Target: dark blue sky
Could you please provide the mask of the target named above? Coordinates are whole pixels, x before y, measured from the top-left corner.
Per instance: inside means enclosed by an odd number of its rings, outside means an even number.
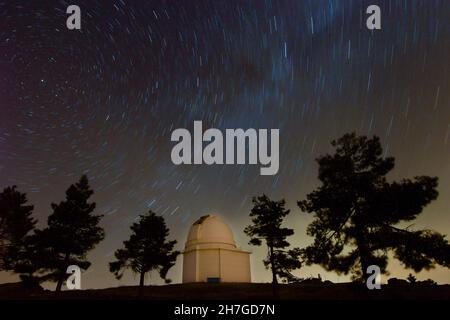
[[[107,236],[90,255],[93,264],[82,285],[88,287],[113,286],[119,284],[106,269],[113,252],[129,234],[129,226],[139,214],[151,209],[166,218],[172,234],[182,248],[190,222],[209,212],[219,213],[230,223],[240,245],[249,248],[242,230],[247,223],[252,196],[265,192],[276,199],[285,197],[292,212],[288,222],[297,231],[290,243],[301,247],[312,241],[304,232],[311,218],[296,207],[296,202],[318,185],[315,157],[332,150],[329,142],[347,132],[380,136],[386,154],[396,157],[397,165],[390,178],[395,179],[425,174],[440,177],[440,198],[429,206],[416,225],[449,234],[450,154],[450,3],[446,1],[299,1],[64,1],[0,2],[0,187],[16,184],[21,191],[27,192],[42,226],[51,212],[50,203],[62,200],[66,188],[84,173],[88,175],[95,192],[98,213],[106,214],[102,222]],[[259,165],[227,166],[174,166],[170,159],[170,134],[175,128],[185,127],[192,130],[193,120],[203,120],[204,127],[229,128],[280,128],[280,170],[276,176],[259,176]],[[382,13],[382,30],[371,31],[366,28],[366,7],[372,4],[380,5]],[[83,21],[79,32],[66,29],[66,9],[69,4],[79,4]],[[265,251],[253,248],[253,281],[266,281],[269,277],[261,262]],[[449,278],[449,271],[440,269],[418,276],[443,281]],[[317,266],[298,271],[301,276],[325,272]],[[181,259],[170,274],[175,281],[180,281]],[[393,263],[392,274],[402,276],[407,273]],[[327,274],[332,281],[346,279]],[[136,281],[127,276],[121,284]]]

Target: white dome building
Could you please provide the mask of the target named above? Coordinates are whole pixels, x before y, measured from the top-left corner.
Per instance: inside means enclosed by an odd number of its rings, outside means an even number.
[[[250,265],[250,252],[244,251],[237,248],[234,239],[231,229],[228,226],[219,216],[213,215],[207,215],[201,217],[193,223],[189,231],[183,255],[183,283],[196,282],[251,282]]]

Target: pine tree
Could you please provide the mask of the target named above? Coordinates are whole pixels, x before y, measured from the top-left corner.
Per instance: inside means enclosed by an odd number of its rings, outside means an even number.
[[[397,224],[412,221],[422,212],[424,207],[438,196],[437,188],[438,179],[434,177],[422,176],[412,179],[404,179],[398,182],[388,182],[386,176],[394,167],[394,158],[382,156],[383,152],[378,137],[369,138],[353,134],[346,134],[336,141],[332,141],[332,146],[336,149],[334,154],[318,157],[320,187],[308,194],[306,199],[297,203],[304,212],[314,213],[314,221],[308,226],[307,233],[314,238],[314,243],[304,250],[308,263],[318,263],[328,270],[346,274],[351,273],[355,279],[366,279],[367,266],[378,265],[382,272],[386,271],[389,251],[408,268],[418,272],[423,269],[432,268],[436,263],[450,268],[450,246],[444,235],[430,230],[414,230],[400,228]]]
[[[291,271],[301,267],[300,256],[300,249],[296,248],[287,250],[290,245],[286,238],[294,234],[293,229],[281,227],[284,218],[289,214],[290,210],[285,210],[285,200],[275,201],[271,200],[267,195],[261,195],[252,199],[254,206],[249,214],[252,219],[252,224],[246,227],[243,231],[251,238],[249,244],[257,246],[261,246],[263,241],[267,244],[267,257],[263,261],[266,268],[270,269],[272,274],[272,282],[274,295],[276,292],[276,287],[278,283],[277,277],[289,279],[293,278]]]
[[[412,274],[410,273],[407,278],[407,281],[411,284],[415,284],[417,281],[416,277]]]
[[[53,278],[52,275],[47,272],[46,268],[54,262],[53,252],[52,249],[46,246],[47,239],[45,239],[41,231],[36,229],[32,234],[26,236],[23,241],[23,244],[17,254],[13,268],[14,273],[18,274],[25,288],[31,288],[38,287],[40,283]]]
[[[104,237],[104,230],[98,225],[102,216],[93,214],[96,204],[87,202],[93,193],[89,185],[88,179],[84,174],[77,183],[71,185],[66,192],[66,199],[58,204],[52,203],[53,212],[48,218],[48,226],[43,230],[36,233],[37,243],[48,251],[49,255],[45,265],[41,268],[47,271],[46,279],[57,282],[56,291],[60,291],[64,280],[66,276],[66,270],[69,265],[76,265],[85,270],[90,266],[90,262],[86,260],[86,254],[96,246]]]
[[[170,268],[174,265],[179,252],[172,250],[177,242],[176,240],[168,241],[169,231],[163,217],[157,216],[154,212],[150,211],[146,214],[139,216],[139,221],[132,224],[131,229],[132,233],[129,240],[124,241],[124,248],[116,250],[115,255],[116,261],[110,263],[110,270],[119,280],[126,269],[131,269],[134,273],[138,273],[140,277],[139,286],[143,288],[146,274],[154,270],[158,271],[161,278],[165,279],[167,284],[170,280],[165,278]]]
[[[20,192],[16,190],[16,186],[12,186],[4,189],[0,194],[0,270],[13,270],[16,259],[17,260],[19,252],[24,249],[24,242],[26,237],[35,228],[36,220],[31,217],[33,206],[27,204],[26,194]]]

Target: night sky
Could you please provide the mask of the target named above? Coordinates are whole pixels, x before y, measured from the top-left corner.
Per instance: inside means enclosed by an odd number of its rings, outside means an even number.
[[[270,274],[261,263],[266,250],[250,247],[242,230],[248,223],[252,197],[264,192],[275,199],[285,198],[292,211],[286,223],[297,231],[290,244],[303,247],[313,241],[304,232],[312,217],[300,211],[295,203],[318,186],[316,157],[332,150],[329,142],[348,132],[380,136],[386,154],[396,158],[396,166],[389,178],[394,179],[424,175],[438,176],[440,195],[415,222],[413,228],[430,228],[450,236],[450,1],[349,1],[263,1],[89,1],[0,1],[0,189],[12,184],[27,193],[41,228],[51,212],[50,203],[63,200],[65,189],[86,173],[95,192],[96,212],[105,215],[101,223],[107,236],[89,255],[92,265],[82,278],[82,288],[137,284],[138,279],[129,274],[120,281],[115,280],[107,265],[113,258],[113,253],[129,235],[129,227],[138,215],[150,209],[163,216],[171,230],[171,237],[178,240],[178,249],[182,249],[189,226],[199,216],[213,212],[221,214],[231,226],[239,246],[252,250],[252,277],[255,282],[269,281]],[[259,165],[174,165],[171,160],[171,132],[178,127],[193,130],[193,120],[203,120],[203,128],[280,128],[280,169],[275,176],[260,176]],[[372,4],[381,6],[382,30],[366,29],[366,7]],[[81,7],[81,30],[68,31],[66,9],[72,3]],[[304,277],[321,273],[322,278],[345,282],[349,277],[324,272],[318,265],[298,270],[295,274]],[[450,272],[447,268],[417,274],[418,279],[432,278],[440,283],[449,282]],[[181,257],[169,273],[174,282],[181,282]],[[406,277],[410,271],[390,263],[391,276]],[[0,272],[0,282],[15,281],[15,277]],[[154,274],[147,282],[160,283]]]

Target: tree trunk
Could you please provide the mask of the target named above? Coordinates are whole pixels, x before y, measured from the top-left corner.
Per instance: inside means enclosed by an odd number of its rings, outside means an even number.
[[[277,279],[275,263],[274,259],[274,255],[273,246],[271,246],[269,247],[270,255],[270,260],[272,275],[272,290],[273,296],[277,296],[277,287],[278,283]]]
[[[143,271],[141,271],[140,275],[140,279],[139,286],[142,287],[144,286],[145,276],[145,272]]]
[[[364,248],[360,248],[360,257],[361,266],[362,276],[363,281],[366,282],[368,277],[367,272],[367,270],[370,264],[369,260]]]
[[[143,299],[144,295],[144,291],[145,277],[145,271],[141,271],[140,273],[140,277],[138,291],[138,299]]]
[[[367,272],[367,268],[371,265],[370,258],[371,254],[366,242],[363,232],[358,232],[356,242],[358,249],[360,260],[362,276],[362,281],[366,282],[368,278]]]
[[[55,292],[60,292],[64,281],[69,260],[70,256],[70,253],[66,253],[64,260],[63,268],[60,271],[56,288]]]

